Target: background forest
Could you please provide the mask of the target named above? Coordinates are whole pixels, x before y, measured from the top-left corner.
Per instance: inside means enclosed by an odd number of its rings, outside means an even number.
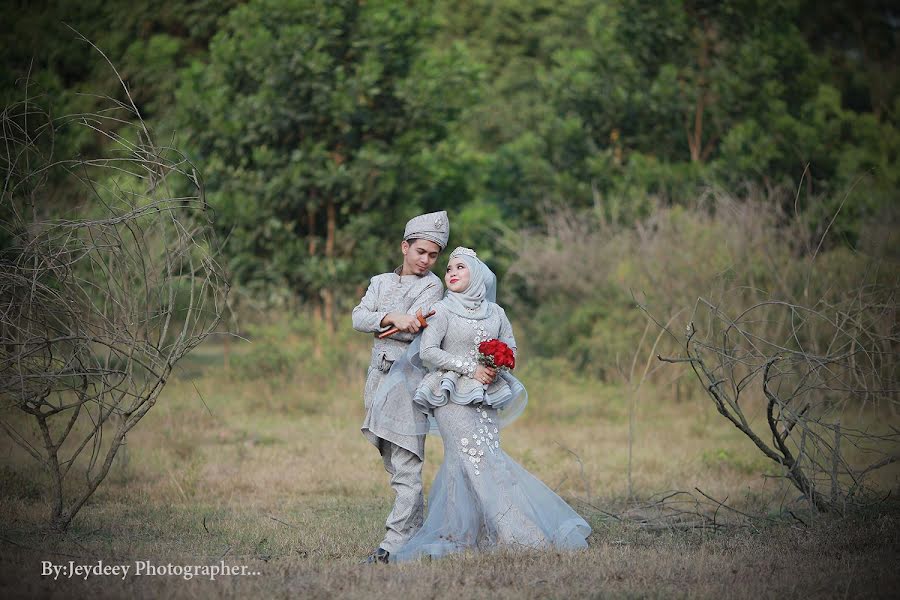
[[[738,0],[253,0],[5,1],[0,28],[4,183],[0,219],[0,316],[0,424],[7,430],[0,462],[0,559],[8,560],[0,590],[20,591],[10,572],[28,572],[35,594],[62,589],[31,574],[44,546],[64,554],[196,560],[227,556],[259,567],[270,579],[233,581],[232,593],[396,597],[399,591],[455,597],[497,592],[498,597],[592,596],[600,589],[623,595],[832,595],[872,596],[895,587],[900,517],[860,490],[896,495],[898,484],[900,224],[900,11],[888,1]],[[510,454],[568,499],[595,527],[590,550],[575,557],[466,559],[384,572],[360,571],[355,564],[378,538],[392,499],[376,453],[358,433],[370,338],[351,330],[349,315],[373,275],[397,267],[403,225],[414,215],[439,209],[450,213],[450,247],[469,245],[493,267],[522,350],[518,369],[530,392],[530,407],[504,440]],[[49,458],[22,449],[43,443],[32,417],[45,418],[16,379],[36,362],[14,318],[31,268],[46,258],[48,298],[69,284],[67,253],[50,251],[67,236],[42,234],[108,216],[109,238],[89,241],[98,258],[82,271],[87,314],[67,305],[61,327],[98,321],[161,364],[158,406],[126,437],[99,439],[55,481]],[[206,343],[190,285],[177,278],[200,272],[217,281],[219,264],[231,285],[224,317]],[[59,539],[32,532],[84,471],[97,491]],[[118,588],[99,580],[79,584],[82,594],[197,597],[209,582],[174,579]],[[116,221],[127,204],[146,226],[162,189],[179,220],[140,237]],[[169,277],[159,289],[113,257],[134,241],[134,265],[165,255]],[[114,375],[130,354],[117,350],[104,356],[90,335],[83,354]],[[210,239],[185,252],[167,244],[209,227]],[[79,407],[64,434],[101,431]],[[426,482],[440,463],[440,441],[428,440]],[[161,334],[180,329],[177,369]],[[101,477],[90,479],[97,457],[117,442]],[[142,180],[116,162],[135,158],[150,173]],[[68,449],[50,438],[65,424],[49,428],[41,452]],[[47,368],[48,382],[73,375]]]
[[[92,111],[105,95],[124,99],[113,72],[66,24],[98,45],[121,72],[144,119],[156,136],[183,149],[202,170],[208,202],[214,209],[239,300],[308,307],[334,327],[358,299],[369,277],[397,263],[396,241],[407,218],[421,211],[450,210],[453,228],[451,244],[477,247],[501,275],[517,266],[501,288],[502,299],[529,314],[537,309],[535,350],[549,355],[565,351],[552,341],[561,324],[568,339],[589,335],[590,324],[626,310],[631,300],[620,285],[596,285],[591,297],[565,298],[565,289],[532,289],[545,277],[521,265],[522,238],[542,233],[563,210],[591,233],[629,230],[661,212],[683,208],[715,214],[709,194],[756,199],[778,229],[796,221],[804,228],[793,257],[815,249],[829,226],[823,249],[858,249],[883,239],[868,230],[894,223],[900,154],[897,16],[888,2],[768,2],[620,1],[306,2],[298,0],[199,2],[15,2],[4,19],[2,89],[4,104],[28,94],[56,115]],[[91,156],[108,138],[81,130],[57,134],[55,155]],[[86,194],[64,187],[49,196],[41,211],[60,216],[92,202]],[[706,254],[679,270],[673,265],[656,265],[670,280],[720,272],[721,260]],[[687,251],[706,226],[690,218],[678,251]],[[589,268],[614,270],[607,258]],[[896,256],[896,247],[867,249]],[[556,315],[550,326],[540,310]],[[623,284],[634,270],[624,265]]]

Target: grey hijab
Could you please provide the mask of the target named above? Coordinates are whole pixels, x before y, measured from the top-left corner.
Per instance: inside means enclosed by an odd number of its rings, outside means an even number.
[[[443,306],[452,313],[465,318],[479,320],[486,318],[489,314],[489,306],[496,298],[496,278],[492,271],[479,259],[475,256],[455,251],[450,258],[460,258],[469,269],[470,279],[468,287],[461,292],[447,291],[442,302]]]

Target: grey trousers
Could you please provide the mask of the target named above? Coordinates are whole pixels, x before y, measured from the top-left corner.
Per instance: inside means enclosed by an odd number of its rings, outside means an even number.
[[[380,546],[392,554],[400,549],[421,527],[424,519],[424,501],[422,481],[422,471],[423,461],[415,454],[386,440],[381,440],[380,450],[386,471],[390,474],[390,484],[396,495],[394,505],[386,521],[386,534]]]

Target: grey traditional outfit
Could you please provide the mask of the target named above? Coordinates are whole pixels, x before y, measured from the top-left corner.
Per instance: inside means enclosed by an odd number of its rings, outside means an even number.
[[[391,311],[414,315],[420,308],[425,315],[443,295],[443,281],[430,271],[423,275],[402,275],[399,268],[393,272],[374,276],[360,304],[352,310],[353,329],[375,335],[364,393],[366,416],[361,430],[367,439],[378,448],[396,494],[394,506],[386,522],[386,535],[380,547],[392,553],[406,542],[421,525],[424,511],[421,474],[424,453],[425,437],[419,433],[426,421],[425,415],[415,409],[409,398],[387,393],[377,405],[373,407],[373,399],[394,362],[405,353],[415,335],[403,331],[381,340],[376,336],[390,328],[381,326],[382,319]],[[443,249],[449,236],[449,224],[445,211],[418,216],[407,223],[404,239],[424,239],[435,242]]]
[[[516,344],[511,325],[503,309],[486,298],[491,297],[486,288],[493,275],[470,249],[458,249],[450,256],[462,258],[470,270],[469,288],[460,293],[448,291],[444,299],[434,306],[435,314],[422,334],[419,355],[422,364],[430,370],[414,393],[414,401],[423,411],[433,416],[444,443],[444,459],[429,495],[428,516],[422,527],[399,551],[392,554],[392,560],[402,561],[424,556],[436,557],[468,549],[490,549],[504,547],[536,549],[555,548],[584,548],[591,530],[588,524],[556,494],[507,455],[500,446],[500,428],[523,409],[524,386],[509,371],[500,371],[493,383],[484,385],[473,378],[477,362],[477,344],[490,339],[499,339],[515,350]]]

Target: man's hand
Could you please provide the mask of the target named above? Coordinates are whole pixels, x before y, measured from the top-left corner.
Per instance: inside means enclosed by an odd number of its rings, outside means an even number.
[[[473,375],[473,378],[483,384],[489,384],[493,382],[497,374],[497,370],[488,366],[479,364],[476,369]]]
[[[390,313],[385,317],[384,321],[387,321],[395,327],[397,327],[400,331],[414,334],[420,332],[421,326],[416,316],[403,313]]]

